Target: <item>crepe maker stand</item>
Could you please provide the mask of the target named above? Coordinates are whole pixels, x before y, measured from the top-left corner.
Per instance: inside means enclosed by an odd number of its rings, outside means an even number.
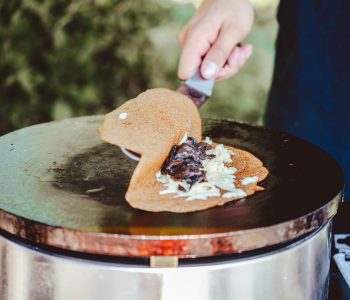
[[[129,299],[179,299],[183,300],[232,299],[254,300],[265,299],[326,299],[328,290],[331,226],[332,220],[342,199],[343,189],[343,174],[337,163],[326,153],[309,143],[287,134],[220,119],[204,119],[204,133],[216,142],[234,146],[249,151],[262,160],[270,173],[261,184],[265,190],[243,199],[203,211],[183,214],[164,212],[155,213],[138,210],[129,206],[124,197],[131,176],[136,163],[122,154],[119,148],[102,142],[97,130],[102,120],[101,115],[70,119],[33,126],[0,137],[0,273],[0,300],[52,299],[56,300]]]

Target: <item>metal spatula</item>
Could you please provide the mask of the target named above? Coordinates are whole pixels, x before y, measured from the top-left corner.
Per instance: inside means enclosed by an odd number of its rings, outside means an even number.
[[[199,109],[204,103],[212,94],[214,84],[215,80],[214,79],[208,80],[202,77],[199,70],[197,70],[194,75],[184,82],[176,91],[190,98],[196,106]],[[140,160],[140,156],[138,154],[124,148],[121,148],[122,152],[130,158],[134,160]]]
[[[197,107],[199,109],[204,103],[212,94],[214,84],[215,80],[213,79],[208,80],[203,78],[201,75],[199,70],[197,70],[192,77],[191,77],[187,80],[178,88],[177,92],[178,92],[189,97],[194,103]]]

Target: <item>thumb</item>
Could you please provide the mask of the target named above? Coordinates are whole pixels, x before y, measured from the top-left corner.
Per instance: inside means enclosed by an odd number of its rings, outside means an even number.
[[[226,29],[222,29],[218,37],[207,53],[201,65],[201,73],[204,78],[209,79],[215,78],[218,73],[227,61],[229,56],[233,49],[240,41],[237,31],[233,30]]]

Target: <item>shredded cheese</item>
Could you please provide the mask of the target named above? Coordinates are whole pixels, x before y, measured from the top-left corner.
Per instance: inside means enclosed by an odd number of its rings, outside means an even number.
[[[218,144],[216,147],[206,151],[207,155],[214,154],[215,158],[203,160],[203,169],[206,173],[207,182],[195,183],[192,187],[183,180],[175,180],[169,175],[164,175],[159,171],[156,175],[158,181],[164,184],[165,189],[159,192],[161,195],[173,193],[176,194],[175,197],[186,197],[186,201],[199,200],[207,200],[208,197],[221,196],[220,189],[226,191],[222,196],[226,198],[234,197],[238,196],[243,197],[247,194],[241,189],[236,188],[234,183],[235,181],[234,173],[238,170],[233,167],[226,167],[224,164],[232,162],[232,157],[235,153],[231,150],[225,148],[223,144]],[[205,142],[211,145],[213,144],[209,137],[206,137]],[[187,139],[187,133],[182,140]]]

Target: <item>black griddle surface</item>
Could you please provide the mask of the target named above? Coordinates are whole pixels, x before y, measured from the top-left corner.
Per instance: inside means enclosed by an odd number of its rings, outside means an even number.
[[[100,116],[78,118],[32,126],[4,136],[0,138],[0,208],[3,213],[44,226],[66,228],[86,233],[120,234],[124,235],[157,236],[211,235],[263,229],[283,224],[285,239],[298,237],[298,231],[303,234],[320,226],[335,214],[343,190],[343,174],[337,162],[323,151],[311,144],[293,136],[260,127],[256,127],[227,120],[209,119],[204,120],[204,135],[211,137],[213,141],[247,150],[259,158],[269,170],[269,176],[260,184],[266,189],[244,199],[202,211],[182,214],[165,212],[152,213],[135,209],[129,206],[124,197],[131,176],[136,163],[123,155],[118,147],[101,142],[97,130],[102,120]],[[294,232],[289,235],[287,227]]]

